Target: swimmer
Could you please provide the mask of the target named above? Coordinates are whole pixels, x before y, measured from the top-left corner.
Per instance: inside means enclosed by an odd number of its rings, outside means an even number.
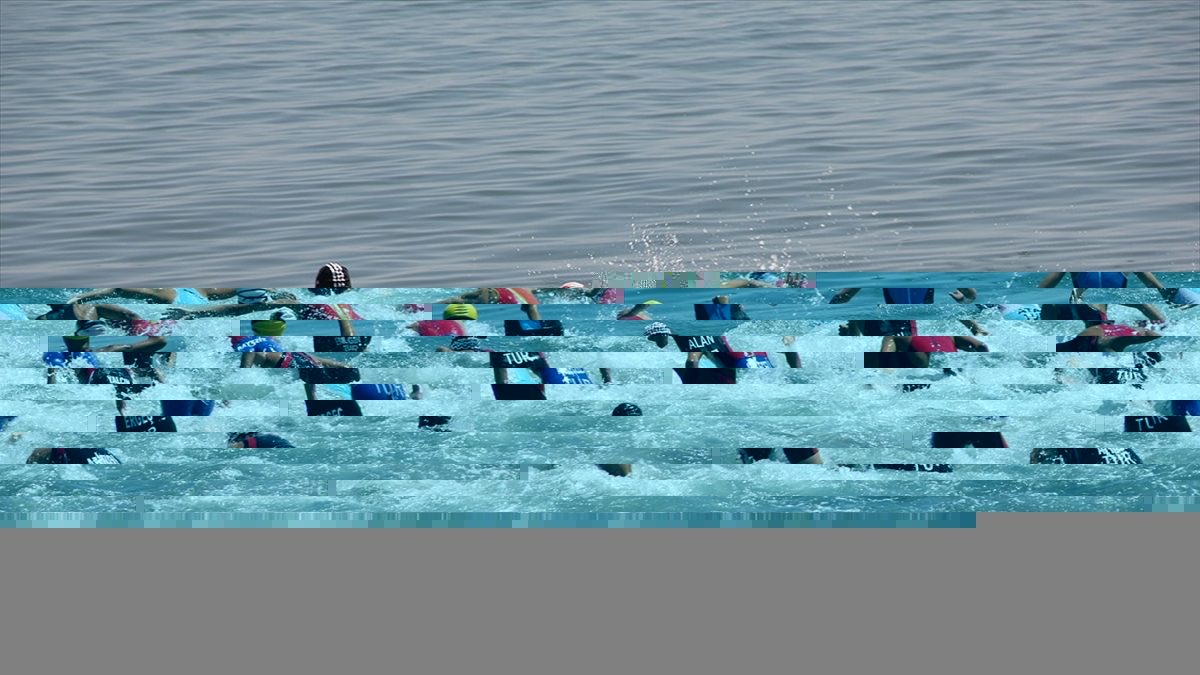
[[[546,400],[545,387],[547,380],[547,371],[551,369],[544,353],[518,352],[493,352],[489,352],[489,362],[493,369],[495,382],[492,387],[495,400]],[[536,384],[524,384],[510,383],[509,368],[529,369],[540,382]]]
[[[617,320],[637,320],[652,321],[654,320],[647,310],[652,306],[663,304],[656,300],[646,300],[622,311],[617,314]]]
[[[675,336],[666,325],[660,322],[653,322],[643,331],[646,338],[660,348],[664,348],[673,340],[678,348],[688,354],[684,368],[673,369],[684,384],[736,384],[736,358],[724,337],[708,336]],[[700,358],[708,358],[716,367],[710,368],[700,368]]]
[[[632,471],[632,464],[597,464],[599,468],[613,476],[622,477],[631,475]],[[611,414],[613,416],[634,416],[638,417],[643,416],[643,412],[641,408],[635,404],[631,403],[621,403],[614,408]]]
[[[68,300],[69,305],[96,299],[114,297],[143,300],[153,303],[195,305],[208,305],[212,300],[233,297],[237,292],[237,288],[104,288],[78,295]]]
[[[694,309],[696,320],[749,320],[750,318],[741,304],[731,304],[729,296],[721,295],[713,298],[713,302],[708,304],[695,304]],[[773,367],[766,352],[739,352],[744,355],[748,354],[757,361],[757,367]],[[785,357],[790,367],[795,368],[801,367],[801,362],[797,352],[785,352]],[[787,336],[783,338],[784,345],[790,345],[795,340],[795,336]],[[738,367],[748,367],[743,365]]]
[[[915,322],[895,321],[874,321],[852,320],[840,327],[839,336],[856,336],[915,335]],[[932,304],[934,300],[934,288],[882,288],[885,304]],[[958,288],[948,294],[959,304],[972,304],[978,296],[975,288]],[[829,304],[844,304],[855,296],[862,288],[844,288],[833,297]],[[990,333],[973,320],[958,320],[976,336],[986,336]],[[892,331],[903,331],[903,324],[910,324],[909,333]]]
[[[782,454],[789,464],[824,464],[818,448],[781,448]],[[769,459],[774,449],[770,448],[738,448],[739,457],[744,464],[751,464],[757,461]]]
[[[1085,329],[1072,339],[1056,345],[1056,352],[1096,352],[1111,353],[1122,352],[1127,347],[1148,342],[1161,337],[1160,333],[1145,329],[1138,329],[1122,324],[1105,323],[1091,326]],[[1154,365],[1162,359],[1162,355],[1156,352],[1135,353],[1135,367],[1131,369],[1127,368],[1088,368],[1098,384],[1122,384],[1129,383],[1136,387],[1141,388],[1140,382],[1145,380],[1147,376],[1144,366]]]
[[[125,308],[110,304],[49,304],[50,310],[42,315],[35,317],[35,320],[77,321],[82,320],[129,321],[142,319],[139,315]]]
[[[930,353],[963,351],[972,352],[989,352],[987,345],[975,338],[962,336],[885,336],[877,359],[869,358],[864,361],[875,361],[879,365],[869,365],[865,367],[904,368],[929,368]],[[865,357],[873,353],[866,352]]]
[[[0,432],[4,432],[10,427],[17,418],[17,416],[0,416]],[[14,431],[9,434],[8,442],[15,443],[23,438],[23,432],[18,431]]]
[[[1136,276],[1146,287],[1156,289],[1169,302],[1174,304],[1177,297],[1187,301],[1188,295],[1179,296],[1178,289],[1167,289],[1152,273],[1138,272],[1131,273],[1123,272],[1071,272],[1073,289],[1070,303],[1080,303],[1086,290],[1090,288],[1127,288],[1130,274]],[[1154,321],[1164,320],[1160,312],[1150,304],[1125,304],[1126,306],[1137,309]],[[1039,284],[1037,288],[1055,288],[1067,273],[1063,272],[1049,273]]]
[[[407,328],[425,337],[446,336],[468,336],[470,332],[464,321],[472,321],[478,318],[477,310],[472,304],[447,304],[443,310],[443,318],[439,320],[421,320],[408,324]]]
[[[102,448],[36,448],[26,461],[27,464],[121,464],[120,460],[106,449]]]
[[[227,447],[232,448],[295,448],[294,444],[279,435],[259,432],[234,432],[227,435]]]
[[[1154,416],[1124,416],[1124,432],[1188,432],[1192,430],[1186,416],[1180,415],[1161,416],[1157,415]]]
[[[514,288],[481,288],[456,296],[435,302],[434,304],[511,304],[536,305],[540,303],[529,289],[512,287]],[[540,316],[536,316],[536,308],[532,308],[532,313],[527,309],[531,319],[540,319]]]
[[[303,352],[247,351],[242,353],[240,367],[245,368],[257,367],[270,368],[296,368],[299,379],[305,383],[306,400],[311,401],[318,401],[316,384],[349,384],[360,379],[360,372],[348,364]],[[286,328],[286,321],[281,318],[274,318],[270,320],[251,321],[251,325],[257,335],[282,335]],[[342,406],[347,410],[357,407],[357,404]],[[353,401],[337,401],[336,403],[353,403]]]
[[[753,272],[744,278],[737,278],[725,281],[720,284],[720,288],[800,288],[809,287],[806,274],[798,273]]]
[[[1119,449],[1103,448],[1034,448],[1030,455],[1030,464],[1143,464],[1142,459],[1130,448]]]

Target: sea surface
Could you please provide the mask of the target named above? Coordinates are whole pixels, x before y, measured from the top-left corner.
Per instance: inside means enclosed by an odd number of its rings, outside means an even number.
[[[359,286],[551,285],[632,270],[995,271],[1077,268],[1200,272],[1200,3],[1185,2],[476,2],[51,2],[7,0],[0,5],[0,286],[25,287],[307,285],[319,264],[333,259],[349,267]]]

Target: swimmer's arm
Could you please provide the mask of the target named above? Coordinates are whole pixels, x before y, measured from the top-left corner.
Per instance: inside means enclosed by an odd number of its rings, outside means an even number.
[[[772,287],[774,286],[757,280],[744,278],[739,278],[723,282],[720,285],[721,288],[737,288],[752,287],[757,288]]]
[[[235,316],[254,312],[266,308],[260,304],[227,304],[203,309],[189,310],[173,307],[166,311],[166,315],[170,318],[177,318],[182,319],[189,318]]]
[[[121,295],[121,289],[115,288],[105,288],[79,294],[67,300],[67,304],[79,304],[90,300]],[[151,289],[124,289],[127,290],[153,290]]]
[[[962,304],[969,304],[974,302],[977,297],[977,291],[973,288],[957,288],[956,292],[951,292],[949,295],[959,303]]]
[[[307,354],[310,357],[320,365],[325,367],[340,368],[353,368],[350,364],[321,357],[314,354]]]
[[[689,352],[685,366],[687,368],[695,368],[699,367],[699,360],[705,352]]]
[[[1048,274],[1039,284],[1037,288],[1051,288],[1056,287],[1066,274],[1065,272],[1056,272]]]
[[[440,352],[451,352],[455,351],[453,350],[448,347],[443,345],[444,346],[438,346],[435,351]]]
[[[117,344],[111,345],[94,350],[98,352],[149,352],[158,351],[167,345],[167,338],[162,336],[153,336],[139,342],[130,344]]]
[[[845,288],[840,291],[831,299],[829,304],[842,304],[847,302],[853,298],[862,288]]]
[[[209,299],[223,299],[233,297],[237,295],[238,288],[199,288],[198,290]],[[275,289],[265,289],[269,292]]]
[[[353,323],[349,318],[339,318],[339,324],[342,337],[351,337],[356,335]]]
[[[462,296],[456,296],[442,300],[436,301],[431,304],[471,304],[466,302]]]
[[[1149,288],[1161,289],[1165,288],[1161,282],[1151,273],[1143,272],[1135,272],[1134,274]]]
[[[973,335],[989,335],[990,333],[984,329],[976,322],[972,320],[960,320],[960,322],[971,331]]]
[[[412,385],[410,399],[415,400],[423,400],[423,393],[419,385]]]
[[[542,318],[538,309],[537,305],[529,304],[523,304],[522,309],[529,317],[532,320],[541,320]]]
[[[49,463],[52,450],[51,448],[36,448],[29,456],[26,461],[27,464],[40,464]]]
[[[1151,321],[1165,321],[1166,317],[1152,304],[1125,304],[1124,306],[1136,309],[1142,313]]]
[[[55,384],[56,382],[57,368],[48,368],[47,371],[47,384]]]
[[[94,307],[99,318],[107,320],[122,320],[131,321],[141,319],[141,316],[134,312],[125,308],[110,304],[96,304]]]
[[[1034,448],[1030,454],[1030,464],[1040,464],[1040,458],[1042,450],[1041,448]]]
[[[304,387],[307,400],[318,400],[318,393],[315,384],[305,382]]]
[[[975,338],[962,336],[955,336],[954,339],[956,345],[961,351],[978,352],[990,352],[988,346]]]
[[[1114,351],[1122,351],[1127,347],[1138,344],[1149,342],[1162,336],[1152,331],[1147,331],[1150,335],[1140,336],[1122,336],[1107,338],[1101,338],[1101,343]]]
[[[601,377],[604,384],[613,384],[612,372],[612,368],[600,368]]]
[[[498,384],[508,384],[507,368],[499,367],[493,367],[495,383]]]
[[[885,336],[882,341],[880,351],[883,352],[893,352],[897,351],[897,347],[896,338],[891,336]]]
[[[241,354],[240,367],[243,368],[247,368],[255,366],[256,357],[256,353],[252,352],[245,352]]]
[[[802,363],[798,352],[784,352],[785,358],[790,368],[802,368]]]

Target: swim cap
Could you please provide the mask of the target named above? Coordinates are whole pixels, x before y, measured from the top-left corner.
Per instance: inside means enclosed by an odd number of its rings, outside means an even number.
[[[312,290],[318,294],[327,295],[331,293],[340,293],[352,287],[348,269],[337,263],[328,262],[319,269],[316,279],[316,288]]]
[[[612,413],[613,416],[641,416],[644,414],[638,405],[630,403],[622,403],[615,408]]]
[[[253,332],[259,336],[279,336],[283,335],[286,329],[286,322],[282,320],[252,320],[251,324]]]
[[[107,326],[100,321],[94,320],[87,320],[83,321],[77,321],[77,329],[74,336],[93,336],[106,335],[108,332]]]
[[[248,437],[254,434],[256,432],[232,432],[227,435],[227,444],[231,444],[237,442],[243,442]]]
[[[583,284],[578,282],[568,282],[561,285],[560,288],[567,289],[583,289],[587,287]]]
[[[648,300],[641,303],[639,304],[648,305],[661,305],[662,303],[658,301],[654,300]]]
[[[481,348],[479,338],[468,336],[459,336],[454,338],[453,338],[449,346],[453,350],[473,350]]]
[[[664,335],[670,335],[671,333],[670,329],[663,323],[659,322],[654,322],[647,326],[644,331],[644,335],[648,337],[661,334]]]
[[[270,298],[267,290],[263,288],[239,288],[237,291],[238,304],[265,304]]]
[[[285,308],[271,313],[271,319],[279,321],[292,321],[298,318],[294,312],[291,309]]]
[[[443,319],[477,319],[477,310],[473,305],[467,304],[450,304],[445,307],[443,314]]]
[[[73,350],[78,347],[86,345],[90,337],[85,335],[83,336],[63,336],[63,339],[69,349]]]

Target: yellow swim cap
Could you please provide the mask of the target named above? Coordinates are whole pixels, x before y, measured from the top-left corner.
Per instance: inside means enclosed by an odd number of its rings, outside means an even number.
[[[647,300],[640,304],[647,305],[661,305],[662,303],[658,301],[654,300]]]
[[[443,319],[477,319],[477,310],[472,304],[449,304],[444,308],[443,315]]]
[[[286,322],[281,320],[255,320],[251,322],[252,329],[255,334],[261,336],[280,336],[284,334],[286,327]]]

